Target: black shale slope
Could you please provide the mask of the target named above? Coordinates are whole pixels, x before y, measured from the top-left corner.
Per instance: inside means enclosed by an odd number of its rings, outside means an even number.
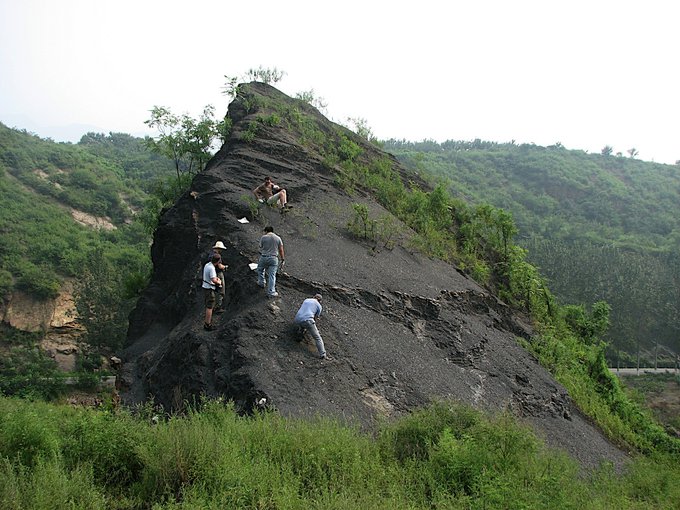
[[[404,171],[395,160],[343,128],[328,121],[313,108],[266,85],[251,82],[228,108],[234,126],[229,140],[173,208],[165,212],[151,248],[155,275],[131,317],[128,346],[124,354],[119,383],[125,402],[135,404],[151,397],[169,409],[202,395],[227,397],[246,410],[260,397],[287,416],[322,414],[370,425],[380,416],[398,416],[436,399],[450,399],[493,411],[509,409],[529,422],[550,444],[564,448],[585,465],[595,465],[604,458],[619,463],[625,457],[579,414],[565,391],[515,339],[532,335],[531,329],[502,302],[450,265],[426,258],[398,244],[394,249],[374,250],[353,238],[346,227],[354,202],[366,203],[376,216],[389,214],[360,190],[349,196],[337,183],[343,178],[333,152],[351,140],[361,148],[360,159],[388,161],[407,180],[418,180]],[[215,331],[203,331],[203,309],[199,275],[211,246],[219,239],[226,244],[227,311],[215,318]],[[267,223],[284,239],[287,263],[276,284],[281,296],[270,300],[258,286],[248,264],[257,261],[257,243]],[[313,341],[298,342],[289,326],[302,300],[316,292],[324,294],[324,313],[318,324],[332,361],[319,361]],[[271,207],[255,208],[251,191],[267,175],[287,189],[293,209],[283,215]],[[407,227],[397,228],[402,239],[408,236]]]

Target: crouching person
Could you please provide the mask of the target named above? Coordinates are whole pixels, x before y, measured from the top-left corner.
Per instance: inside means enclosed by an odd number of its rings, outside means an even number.
[[[294,320],[295,324],[307,331],[315,340],[320,359],[324,360],[329,359],[326,353],[323,340],[316,325],[315,321],[320,315],[322,311],[322,307],[320,303],[322,299],[321,294],[315,294],[314,298],[309,298],[304,300],[296,315]]]

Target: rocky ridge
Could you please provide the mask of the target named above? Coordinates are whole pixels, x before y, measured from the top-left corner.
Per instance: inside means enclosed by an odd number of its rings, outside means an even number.
[[[204,396],[232,398],[245,411],[264,398],[269,406],[288,416],[328,415],[369,427],[382,418],[396,417],[435,400],[450,399],[493,411],[510,410],[533,427],[550,444],[565,450],[588,467],[605,460],[620,464],[626,455],[608,442],[574,405],[563,387],[517,342],[517,337],[529,338],[533,333],[526,320],[454,267],[438,260],[431,260],[408,248],[409,229],[397,223],[396,247],[389,249],[357,241],[346,228],[354,203],[364,204],[378,217],[390,214],[359,189],[350,195],[339,184],[343,172],[319,141],[319,133],[339,144],[348,139],[360,146],[362,159],[380,158],[399,171],[404,181],[420,181],[417,175],[407,175],[395,160],[347,130],[328,121],[313,108],[264,84],[250,83],[228,109],[234,126],[229,139],[176,205],[163,215],[152,245],[153,279],[133,312],[118,385],[125,403],[132,404],[152,398],[167,409],[180,408],[183,402]],[[215,319],[215,332],[202,330],[203,309],[199,275],[211,247],[219,239],[226,244],[227,311]],[[257,261],[257,243],[265,225],[272,225],[285,243],[286,265],[277,282],[279,298],[267,298],[248,265]],[[313,341],[298,341],[290,322],[303,299],[321,291],[325,313],[317,323],[333,361],[319,361]],[[267,175],[287,189],[293,209],[285,213],[253,202],[252,190]]]

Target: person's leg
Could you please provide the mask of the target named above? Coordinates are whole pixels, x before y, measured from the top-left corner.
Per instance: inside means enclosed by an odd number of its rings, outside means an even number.
[[[304,325],[307,330],[314,339],[315,340],[317,349],[320,357],[323,358],[327,355],[326,354],[324,343],[316,325],[314,319],[309,319],[311,320],[305,321]]]
[[[280,196],[279,201],[281,205],[281,207],[285,207],[287,203],[287,193],[285,189],[280,191]]]
[[[257,272],[257,285],[263,288],[265,287],[265,263],[266,259],[261,255],[258,261]]]
[[[204,328],[208,329],[212,327],[212,317],[213,309],[215,302],[215,291],[208,289],[204,289],[205,295],[204,301],[206,309],[205,314]]]
[[[267,271],[267,284],[268,286],[267,291],[268,295],[274,295],[276,292],[276,275],[278,267],[278,257],[270,257],[268,262]]]
[[[215,310],[224,310],[225,286],[225,279],[224,272],[220,271],[217,274],[222,284],[216,291],[216,299]]]

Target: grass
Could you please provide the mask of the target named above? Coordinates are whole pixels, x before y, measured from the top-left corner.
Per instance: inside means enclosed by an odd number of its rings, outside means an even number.
[[[391,423],[386,423],[373,435],[328,419],[294,420],[270,412],[249,417],[239,416],[231,406],[215,401],[206,403],[202,409],[153,424],[145,415],[79,408],[0,397],[0,509],[104,508],[113,509],[332,508],[342,509],[499,508],[671,508],[680,498],[680,466],[667,457],[649,456],[634,460],[624,474],[616,474],[609,465],[584,475],[572,460],[545,447],[534,434],[507,415],[490,416],[462,406],[438,403]]]

